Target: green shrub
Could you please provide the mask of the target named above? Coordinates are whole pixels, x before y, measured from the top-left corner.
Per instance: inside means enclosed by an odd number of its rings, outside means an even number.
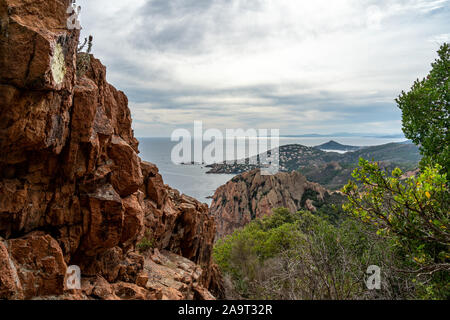
[[[375,228],[365,225],[354,219],[343,219],[339,225],[334,225],[326,219],[308,212],[291,213],[285,208],[274,210],[273,216],[253,221],[244,228],[219,241],[214,248],[214,258],[227,278],[230,277],[237,295],[244,298],[259,299],[357,299],[410,297],[408,279],[393,272],[393,266],[399,268],[403,266],[396,249],[392,244],[377,235]],[[385,292],[368,292],[364,285],[364,276],[368,266],[374,264],[383,268]]]
[[[155,248],[155,241],[150,230],[149,230],[147,231],[146,231],[145,235],[142,240],[138,243],[136,247],[141,254],[145,253],[146,252],[151,249]]]
[[[359,168],[355,169],[353,176],[364,185],[360,188],[352,181],[342,190],[348,197],[348,201],[344,206],[345,210],[363,222],[376,228],[378,234],[392,240],[394,244],[405,252],[405,262],[408,267],[406,271],[417,275],[415,282],[417,288],[423,287],[421,292],[421,298],[438,298],[445,299],[450,298],[450,209],[450,196],[446,174],[441,174],[443,168],[438,165],[434,167],[425,167],[418,177],[413,176],[405,180],[400,179],[403,173],[400,169],[396,169],[390,174],[380,169],[378,164],[361,159]]]
[[[91,59],[90,53],[91,53],[93,43],[93,38],[94,37],[90,36],[89,37],[84,39],[84,43],[79,46],[77,50],[77,54],[76,73],[77,77],[80,78],[82,77],[89,71]],[[87,44],[87,48],[85,53],[83,51],[86,46]]]

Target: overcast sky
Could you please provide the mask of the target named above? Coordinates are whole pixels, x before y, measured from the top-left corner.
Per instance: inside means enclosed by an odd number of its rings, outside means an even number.
[[[353,132],[393,134],[401,132],[401,115],[394,102],[400,91],[409,89],[416,78],[426,76],[440,44],[450,40],[450,0],[307,0],[77,0],[82,7],[81,21],[84,35],[94,35],[94,54],[107,66],[109,82],[128,95],[136,136],[169,136],[175,128],[192,128],[194,120],[203,120],[206,128],[279,128],[283,134]]]

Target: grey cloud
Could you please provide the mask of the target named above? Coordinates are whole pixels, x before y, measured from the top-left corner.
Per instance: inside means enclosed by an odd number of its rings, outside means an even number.
[[[145,4],[141,9],[142,14],[149,15],[154,15],[178,17],[185,15],[191,15],[208,9],[216,1],[212,0],[148,0]]]
[[[130,39],[137,48],[162,50],[171,49],[192,49],[199,48],[202,42],[207,21],[201,18],[201,17],[210,7],[214,1],[206,0],[177,0],[173,1],[161,0],[146,1],[146,4],[137,11],[141,22],[134,30]]]
[[[271,12],[267,12],[268,0],[236,1],[235,0],[154,0],[145,2],[132,0],[126,2],[131,13],[125,18],[119,11],[106,14],[101,6],[114,6],[114,0],[89,1],[82,22],[86,23],[86,31],[94,35],[94,50],[108,67],[108,76],[114,85],[128,95],[132,112],[140,117],[135,117],[136,135],[168,134],[177,125],[193,125],[172,115],[178,111],[216,123],[220,120],[224,126],[243,124],[252,127],[282,122],[283,127],[301,132],[301,128],[295,125],[312,112],[326,116],[308,121],[321,130],[328,125],[331,128],[343,128],[339,131],[351,131],[352,124],[386,123],[384,129],[400,132],[398,124],[391,124],[400,121],[401,115],[394,102],[399,87],[405,90],[418,77],[425,76],[437,45],[428,40],[439,35],[450,33],[450,3],[433,0],[348,1],[359,15],[334,24],[321,23],[321,12],[316,12],[317,19],[308,22],[281,20],[276,23],[264,20],[270,16]],[[349,63],[347,71],[339,68],[341,58],[334,61],[335,65],[313,58],[307,67],[322,77],[324,83],[318,84],[300,74],[297,78],[282,79],[283,73],[277,73],[283,66],[281,58],[274,53],[249,72],[258,72],[258,67],[272,66],[267,73],[274,73],[273,78],[258,82],[249,77],[250,80],[239,84],[213,85],[207,77],[196,79],[196,68],[182,70],[183,65],[172,62],[198,63],[199,58],[207,60],[213,66],[231,52],[234,59],[246,58],[251,63],[254,55],[264,53],[271,43],[278,41],[287,47],[280,47],[280,51],[306,43],[305,51],[316,44],[316,38],[329,37],[331,41],[335,35],[351,40],[348,43],[337,43],[335,47],[319,46],[315,49],[319,55],[321,50],[330,51],[330,60],[338,47],[367,45],[367,51],[355,51],[354,59],[367,54],[376,60],[368,60],[363,70],[357,64]],[[366,30],[365,9],[370,5],[377,5],[384,15],[381,30]],[[332,79],[344,79],[364,88],[340,88],[341,83]],[[228,72],[226,62],[211,76]],[[394,14],[388,10],[396,3],[400,11]],[[237,99],[219,103],[224,96]],[[265,108],[273,108],[277,112],[268,113]],[[253,20],[260,13],[270,14]],[[239,113],[239,109],[256,110]],[[276,6],[286,2],[270,2]],[[236,69],[236,79],[239,80],[239,69]],[[298,59],[304,58],[300,50]],[[193,73],[186,76],[186,70]]]
[[[233,12],[245,11],[256,12],[262,8],[266,2],[265,0],[250,0],[246,1],[224,0],[149,0],[143,7],[136,11],[140,23],[136,26],[129,39],[137,48],[163,51],[199,53],[206,52],[210,49],[205,41],[206,35],[213,35],[219,39],[223,45],[233,46],[238,41],[252,41],[267,37],[271,32],[262,25],[248,25],[244,30],[234,29],[233,24]],[[243,33],[250,35],[247,39],[242,38]]]

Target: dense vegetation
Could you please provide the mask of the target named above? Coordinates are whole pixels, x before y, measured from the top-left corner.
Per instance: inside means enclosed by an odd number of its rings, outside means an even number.
[[[450,198],[448,177],[449,165],[449,84],[450,62],[449,47],[446,43],[439,51],[439,56],[427,78],[416,82],[409,93],[402,93],[397,102],[403,113],[404,134],[420,146],[420,150],[424,157],[418,175],[407,178],[399,167],[389,171],[379,163],[366,160],[361,156],[358,167],[351,173],[355,180],[350,182],[341,190],[349,199],[343,207],[344,213],[337,214],[326,207],[314,214],[307,212],[292,213],[283,208],[275,209],[272,216],[252,222],[244,228],[217,243],[214,249],[214,257],[227,278],[228,298],[282,299],[450,299]],[[380,290],[368,290],[365,285],[366,270],[371,264],[380,267],[382,284]]]
[[[450,196],[446,174],[440,174],[441,166],[425,167],[418,177],[413,176],[403,181],[399,179],[403,174],[400,169],[396,169],[389,175],[378,167],[377,163],[371,163],[361,159],[359,168],[355,170],[354,177],[365,186],[361,189],[352,181],[342,189],[348,196],[349,201],[344,206],[345,210],[365,224],[375,227],[378,235],[391,240],[394,246],[400,248],[404,253],[404,261],[411,266],[403,271],[414,275],[419,290],[416,294],[424,298],[450,298],[450,247],[450,221],[449,217],[450,207]]]
[[[271,217],[253,221],[243,229],[218,242],[214,250],[214,257],[226,276],[227,298],[270,299],[369,299],[379,298],[392,299],[414,297],[413,286],[413,279],[410,275],[401,273],[395,270],[407,267],[402,259],[402,253],[389,239],[385,239],[376,234],[376,230],[351,218],[341,218],[341,221],[334,221],[328,218],[306,212],[290,213],[286,208],[275,209]],[[365,274],[368,266],[374,264],[382,267],[382,291],[369,291],[365,286]]]

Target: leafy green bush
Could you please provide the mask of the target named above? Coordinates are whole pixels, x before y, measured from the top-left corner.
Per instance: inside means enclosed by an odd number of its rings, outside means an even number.
[[[214,256],[217,262],[221,267],[223,271],[237,277],[242,276],[242,269],[249,270],[255,269],[258,262],[274,256],[282,249],[289,246],[294,236],[288,229],[292,227],[294,221],[299,218],[291,214],[286,208],[281,208],[274,211],[274,215],[268,218],[253,221],[243,229],[237,231],[225,238],[218,241],[214,249]]]
[[[402,265],[395,247],[377,235],[376,230],[353,219],[342,219],[339,225],[332,224],[325,218],[306,212],[290,213],[286,208],[275,209],[272,216],[252,222],[244,228],[219,241],[214,248],[214,258],[224,274],[232,279],[233,288],[241,298],[262,299],[356,299],[409,297],[413,294],[406,289],[411,286],[407,277],[397,275],[393,269]],[[384,289],[382,293],[368,291],[365,287],[364,277],[368,266],[373,264],[382,267]]]
[[[149,231],[146,231],[145,235],[141,241],[136,245],[136,247],[141,254],[142,254],[155,247],[155,241],[152,235],[151,231],[147,230]]]
[[[400,169],[395,169],[391,175],[379,168],[378,164],[361,159],[359,168],[355,169],[353,176],[364,185],[361,189],[354,182],[350,182],[343,188],[343,192],[348,196],[348,203],[343,206],[345,210],[365,223],[376,227],[378,234],[394,241],[395,245],[404,251],[406,261],[409,265],[409,272],[417,274],[417,286],[425,286],[424,298],[450,298],[450,250],[450,214],[450,197],[446,174],[441,174],[442,167],[438,165],[434,167],[426,167],[418,177],[413,176],[405,180],[400,179],[403,173]]]

